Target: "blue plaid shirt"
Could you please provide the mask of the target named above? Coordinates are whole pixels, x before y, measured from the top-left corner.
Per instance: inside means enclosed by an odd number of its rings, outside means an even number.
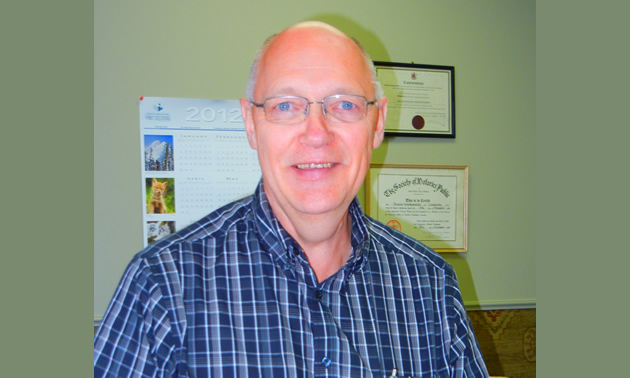
[[[94,377],[149,376],[207,377],[389,377],[394,370],[398,376],[479,377],[488,375],[464,307],[453,268],[426,246],[364,215],[356,198],[350,208],[353,253],[345,266],[324,282],[319,283],[302,250],[280,225],[269,206],[261,183],[254,195],[221,208],[181,231],[150,246],[135,256],[126,270],[109,306],[94,341]]]

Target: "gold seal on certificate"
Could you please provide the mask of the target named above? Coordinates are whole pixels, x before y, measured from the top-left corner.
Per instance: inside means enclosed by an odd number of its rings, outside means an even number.
[[[374,62],[378,79],[384,89],[384,94],[388,99],[388,114],[384,132],[391,135],[400,134],[410,136],[415,136],[455,138],[454,109],[454,67],[384,62]]]
[[[397,220],[393,219],[387,222],[388,227],[389,226],[400,231],[402,231],[402,227],[401,224]]]

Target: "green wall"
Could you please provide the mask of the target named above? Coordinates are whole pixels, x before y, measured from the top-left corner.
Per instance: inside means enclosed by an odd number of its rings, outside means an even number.
[[[331,23],[362,42],[374,60],[455,66],[456,140],[390,137],[373,155],[373,162],[387,163],[469,165],[469,233],[468,252],[442,254],[457,270],[464,301],[469,309],[535,308],[536,294],[535,261],[535,24],[535,1],[474,1],[358,0],[305,2],[283,1],[145,1],[116,2],[95,0],[94,55],[94,318],[100,320],[128,261],[142,248],[142,208],[138,97],[143,96],[220,99],[237,99],[243,97],[250,64],[255,52],[266,37],[298,21],[316,19]]]

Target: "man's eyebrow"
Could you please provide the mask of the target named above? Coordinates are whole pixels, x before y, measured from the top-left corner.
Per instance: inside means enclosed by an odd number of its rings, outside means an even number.
[[[292,87],[286,86],[288,87],[281,87],[275,88],[272,90],[266,93],[266,97],[264,98],[283,96],[302,96],[304,95],[300,93],[300,91],[293,87]]]
[[[266,98],[282,96],[295,96],[304,97],[311,101],[318,101],[322,98],[315,99],[307,98],[303,91],[301,91],[294,87],[279,87],[268,93],[267,94]],[[347,87],[338,87],[333,90],[327,92],[323,97],[334,95],[357,95],[367,97],[361,90],[351,89]]]

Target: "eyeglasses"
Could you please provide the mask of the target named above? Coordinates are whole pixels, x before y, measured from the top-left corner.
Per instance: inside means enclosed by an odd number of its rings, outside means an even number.
[[[267,121],[276,123],[289,124],[299,123],[306,119],[311,104],[322,104],[322,110],[324,117],[328,120],[337,122],[350,123],[357,122],[365,118],[367,114],[368,106],[376,104],[376,101],[368,101],[365,97],[357,95],[334,95],[325,97],[320,101],[309,102],[307,98],[296,96],[284,96],[267,98],[263,103],[250,102],[255,106],[263,109]]]

